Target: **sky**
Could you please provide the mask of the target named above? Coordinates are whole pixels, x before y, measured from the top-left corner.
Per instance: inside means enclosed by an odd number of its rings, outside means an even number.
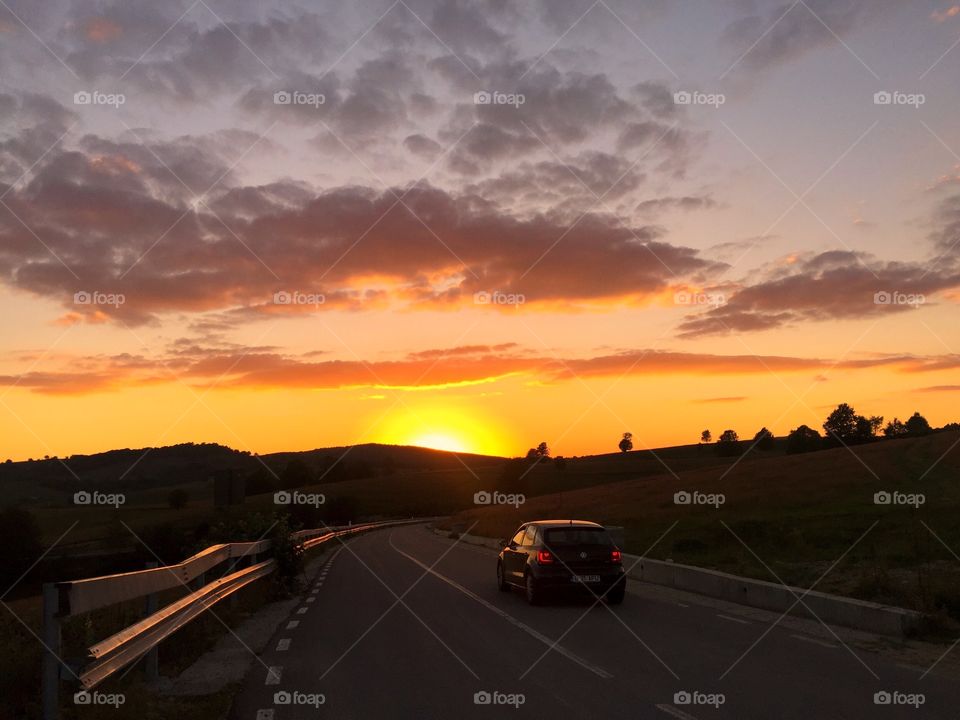
[[[0,11],[0,456],[21,459],[190,442],[217,442],[258,453],[372,442],[418,444],[460,451],[515,455],[542,441],[565,456],[615,451],[622,432],[632,432],[637,449],[697,442],[703,429],[751,437],[763,425],[779,436],[804,423],[817,429],[838,402],[889,420],[921,411],[934,426],[960,420],[960,122],[960,7],[948,1],[846,0],[390,0],[358,2],[3,0]]]

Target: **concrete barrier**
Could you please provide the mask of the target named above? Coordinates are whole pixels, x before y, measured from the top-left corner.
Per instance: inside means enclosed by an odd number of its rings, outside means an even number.
[[[688,591],[748,606],[781,613],[789,611],[791,615],[821,620],[826,623],[859,629],[880,634],[902,637],[911,634],[919,625],[923,615],[905,609],[793,587],[788,587],[781,584],[752,579],[712,570],[625,554],[624,565],[632,579]]]

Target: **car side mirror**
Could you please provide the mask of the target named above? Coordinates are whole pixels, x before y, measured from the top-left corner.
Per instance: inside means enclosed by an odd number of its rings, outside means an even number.
[[[506,545],[507,548],[513,550],[517,548],[518,547],[517,543],[511,540]]]

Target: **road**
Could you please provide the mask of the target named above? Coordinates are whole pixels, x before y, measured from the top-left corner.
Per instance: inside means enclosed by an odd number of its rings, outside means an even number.
[[[445,539],[417,526],[374,532],[351,540],[331,553],[319,575],[249,674],[232,708],[232,720],[354,719],[547,718],[759,719],[960,718],[960,681],[907,666],[830,638],[801,634],[787,624],[774,627],[742,615],[720,613],[710,604],[656,597],[632,581],[624,605],[616,607],[573,599],[530,608],[520,593],[501,594],[494,585],[495,556],[491,551]],[[924,700],[922,705],[875,705],[874,693],[887,691],[901,702]],[[689,692],[694,702],[684,704],[681,692]]]

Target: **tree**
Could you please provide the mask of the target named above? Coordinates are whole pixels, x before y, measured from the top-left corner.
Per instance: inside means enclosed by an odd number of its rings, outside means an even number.
[[[955,422],[951,422],[944,425],[940,430],[947,431],[955,431],[960,430],[960,423]]]
[[[896,417],[886,425],[883,431],[884,437],[891,438],[901,437],[907,434],[907,427]]]
[[[527,459],[537,461],[541,459],[550,457],[550,452],[546,442],[542,442],[535,448],[530,448],[526,455]]]
[[[171,509],[179,510],[185,507],[189,500],[189,494],[184,488],[178,488],[171,491],[168,496],[168,503]]]
[[[702,430],[700,441],[702,443],[710,443],[712,440],[712,435],[710,429]]]
[[[842,403],[829,415],[823,426],[827,436],[843,441],[853,440],[857,432],[857,415],[854,409],[846,403]]]
[[[920,436],[928,434],[933,431],[929,423],[919,412],[916,412],[906,421],[905,426],[907,433],[911,436]]]
[[[739,437],[737,433],[731,429],[727,429],[719,436],[716,447],[718,455],[726,457],[735,456],[740,454]]]
[[[774,434],[765,427],[762,427],[756,434],[753,439],[754,446],[759,449],[765,451],[773,449],[774,445]]]
[[[867,417],[858,415],[856,418],[856,430],[854,439],[858,441],[865,441],[873,439],[883,422],[883,416],[877,416]]]
[[[829,415],[823,426],[828,438],[841,443],[851,443],[867,441],[873,439],[883,422],[883,416],[866,417],[862,415],[858,415],[852,406],[842,403]]]
[[[795,454],[809,452],[820,448],[822,439],[819,433],[806,425],[801,425],[797,429],[791,430],[787,437],[787,454]]]
[[[630,451],[633,449],[632,434],[631,432],[624,432],[622,438],[620,441],[618,446],[621,452],[625,453]]]

